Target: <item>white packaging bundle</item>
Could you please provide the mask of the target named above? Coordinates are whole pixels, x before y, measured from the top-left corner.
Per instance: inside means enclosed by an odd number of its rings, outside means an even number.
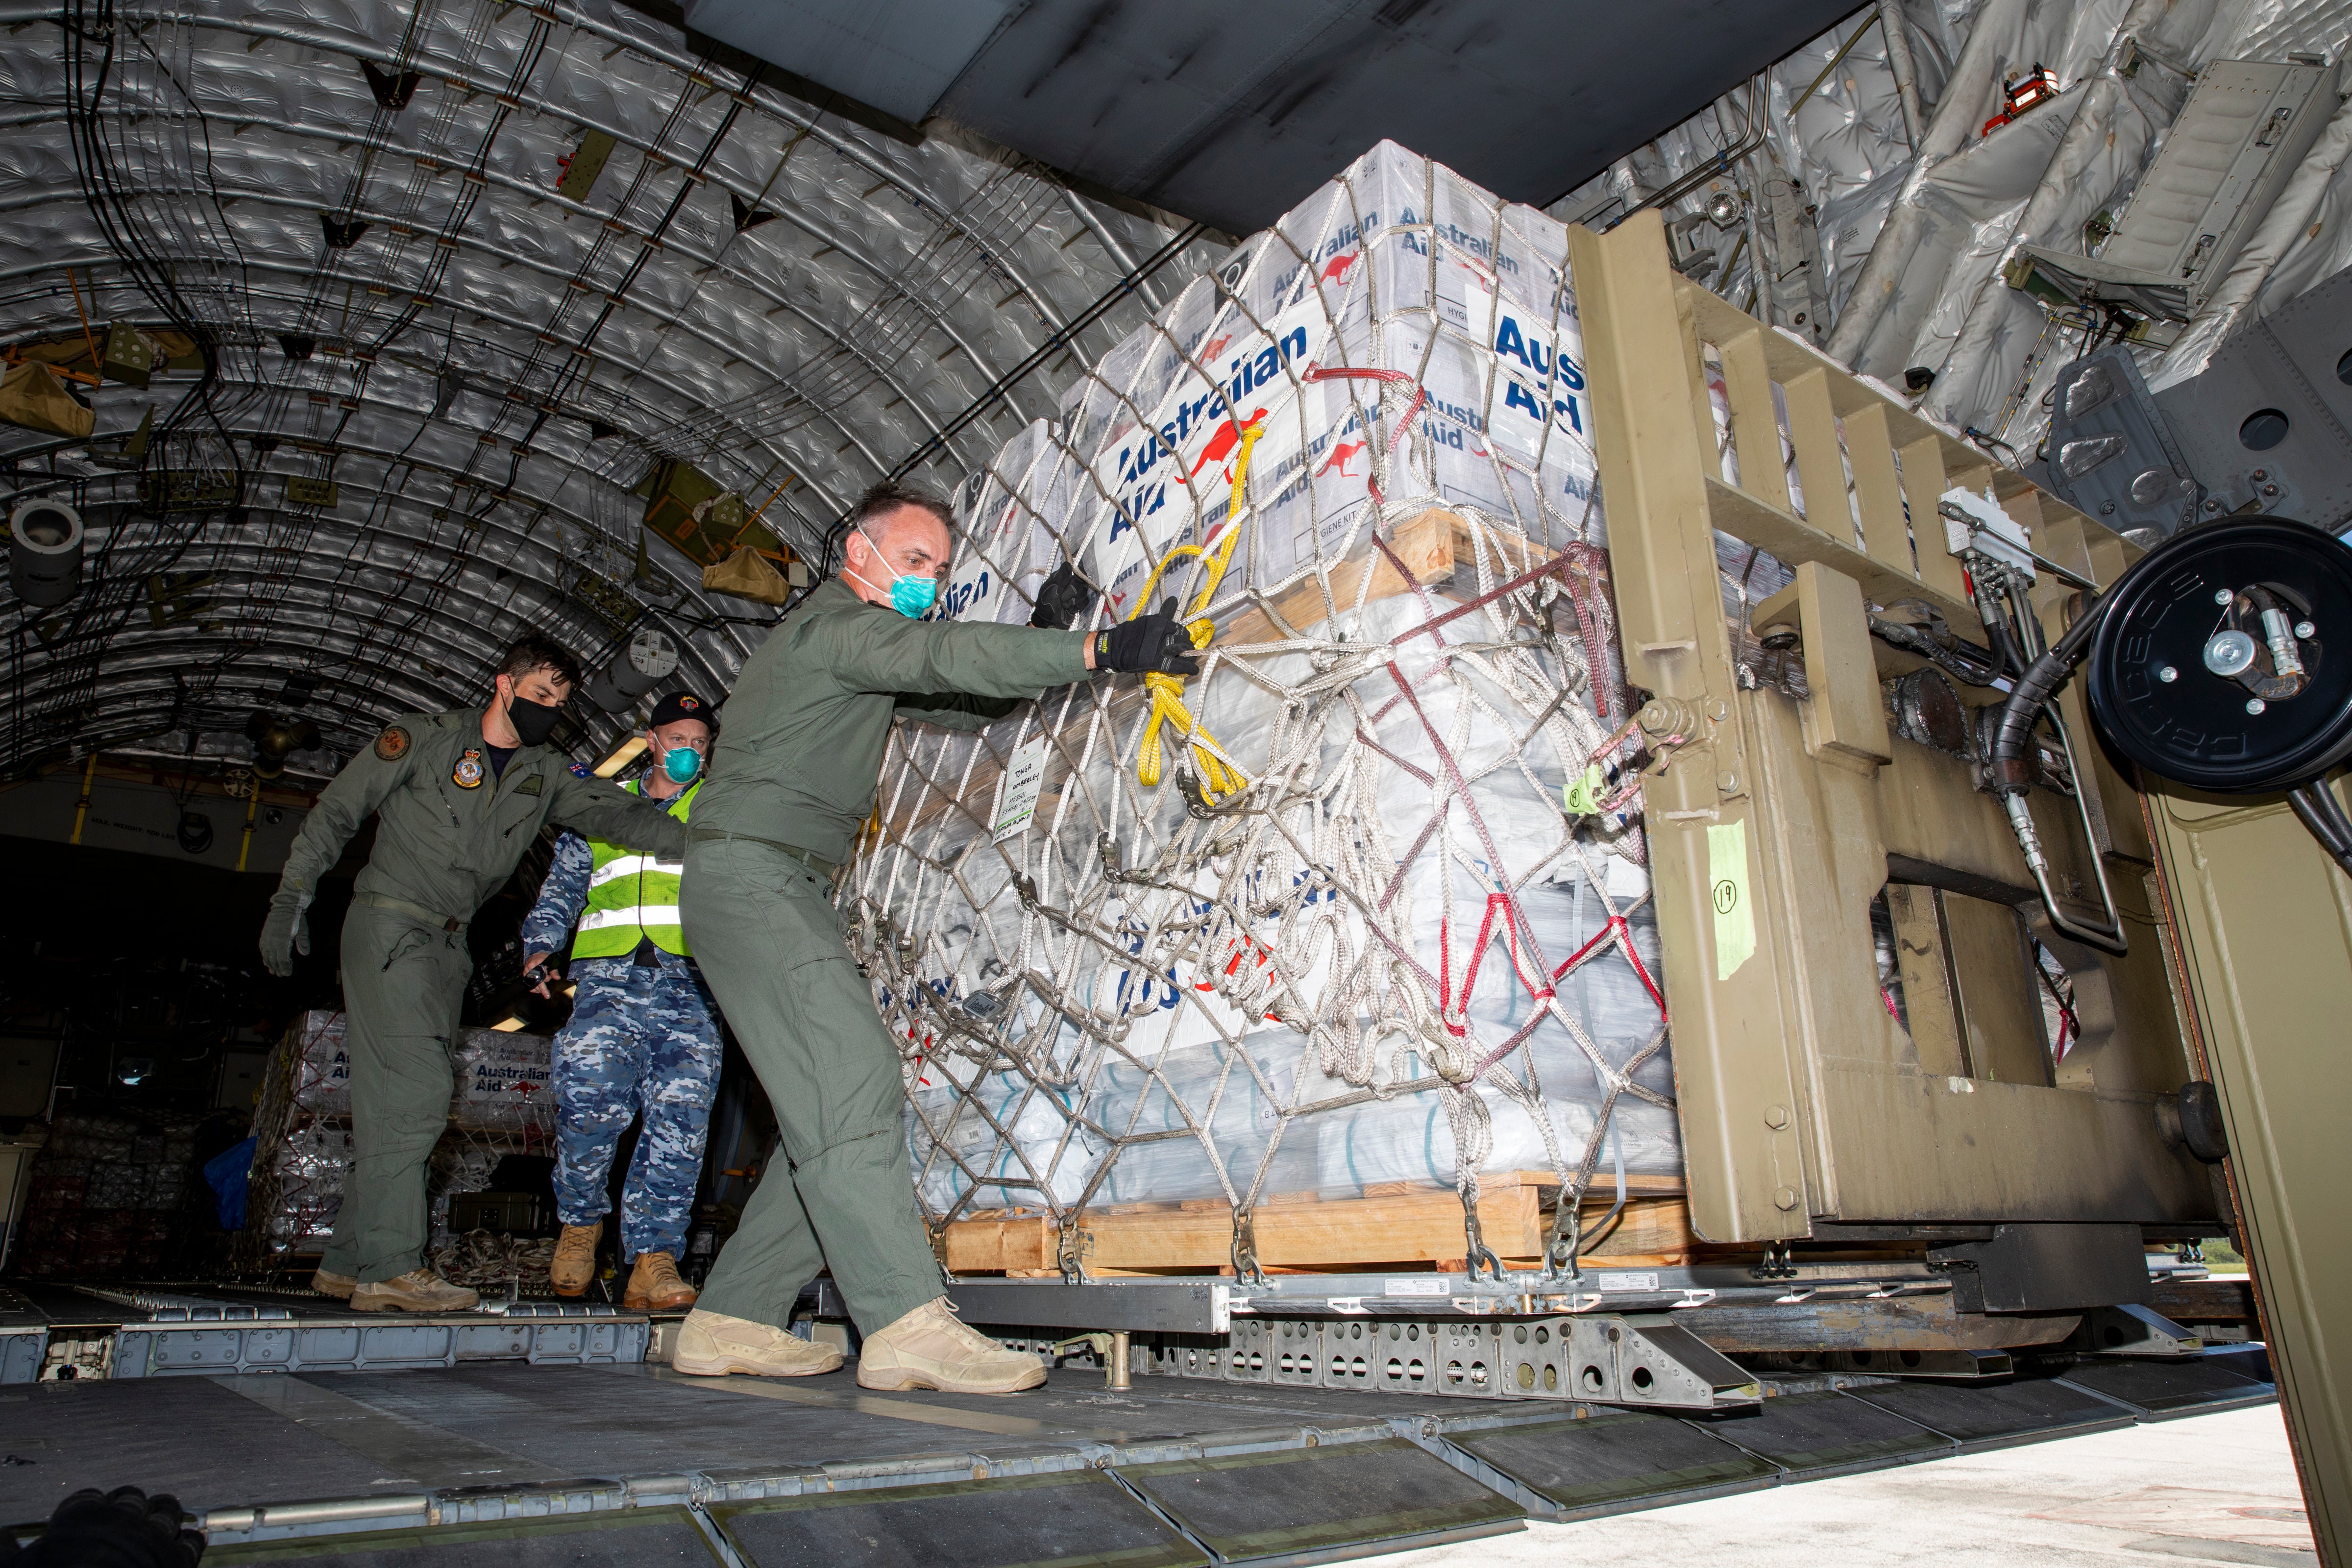
[[[262,1222],[270,1245],[274,1250],[312,1251],[322,1247],[331,1233],[352,1161],[352,1135],[347,1128],[313,1122],[292,1129],[277,1149],[272,1159],[276,1201]]]
[[[353,1160],[347,1014],[315,1010],[303,1016],[289,1033],[290,1067],[284,1097],[266,1100],[258,1128],[268,1175],[260,1181],[256,1214],[272,1251],[310,1252],[325,1245],[342,1199]],[[445,1239],[449,1193],[484,1190],[499,1157],[509,1152],[541,1152],[551,1140],[555,1119],[551,1040],[546,1037],[469,1027],[458,1030],[451,1050],[450,1125],[432,1156],[430,1219],[435,1244]]]
[[[350,1063],[346,1042],[347,1015],[341,1011],[314,1010],[302,1015],[296,1026],[299,1031],[294,1067],[293,1104],[299,1110],[314,1116],[348,1117],[351,1113],[349,1083]]]
[[[1243,1210],[1278,1194],[1348,1196],[1396,1181],[1451,1185],[1471,1196],[1478,1172],[1680,1171],[1641,835],[1608,810],[1563,816],[1562,788],[1597,767],[1611,806],[1631,794],[1625,721],[1564,227],[1385,143],[1184,293],[1070,389],[1059,422],[1033,424],[956,492],[961,537],[944,615],[1021,623],[1041,576],[1068,560],[1107,593],[1097,625],[1171,598],[1214,636],[1196,678],[1099,680],[1054,692],[976,737],[903,725],[844,902],[851,936],[907,1048],[911,1144],[924,1207],[941,1220],[983,1210],[1220,1198]]]
[[[470,1027],[460,1028],[451,1053],[452,1083],[451,1121],[471,1130],[520,1131],[552,1128],[551,1042],[548,1037]],[[347,1118],[352,1114],[347,1014],[321,1010],[304,1014],[298,1026],[292,1101],[296,1111],[306,1116]]]
[[[551,1132],[555,1121],[551,1037],[472,1027],[460,1029],[452,1056],[453,1089],[450,1120],[463,1129],[522,1133]]]

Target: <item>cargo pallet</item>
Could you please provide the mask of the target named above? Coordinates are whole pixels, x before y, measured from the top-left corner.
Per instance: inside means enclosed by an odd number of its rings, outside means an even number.
[[[2179,1131],[2182,1087],[2207,1075],[2179,1008],[2141,795],[2094,745],[2076,746],[2074,792],[2037,786],[2025,798],[2049,867],[2038,877],[1996,797],[1981,788],[1968,723],[1998,691],[1957,688],[1922,656],[1874,633],[1873,617],[1924,616],[1976,642],[1989,636],[1943,510],[1956,493],[2027,530],[2042,569],[2030,601],[2049,627],[2063,627],[2075,581],[2111,582],[2139,549],[1789,333],[1748,316],[1672,269],[1660,216],[1642,212],[1605,235],[1570,231],[1626,678],[1651,697],[1639,720],[1656,754],[1643,784],[1685,1166],[1680,1182],[1598,1180],[1580,1196],[1585,1223],[1622,1197],[1615,1226],[1569,1268],[1549,1255],[1560,1179],[1545,1172],[1482,1176],[1475,1209],[1446,1190],[1377,1191],[1352,1198],[1146,1205],[958,1215],[934,1235],[968,1319],[1024,1343],[1063,1331],[1147,1335],[1135,1369],[1234,1381],[1720,1407],[1759,1397],[1729,1357],[1801,1356],[1980,1376],[2057,1350],[2193,1353],[2200,1336],[2157,1310],[2146,1248],[2225,1233],[2216,1180]],[[1337,569],[1368,594],[1465,597],[1449,514],[1431,510],[1399,524],[1381,552]],[[1769,552],[1794,571],[1791,586],[1729,620],[1715,563],[1720,535]],[[1737,828],[1753,952],[1718,966],[1717,829]],[[2073,999],[2059,1042],[2047,1036],[2034,944],[2063,967]],[[1908,1021],[1898,1028],[1878,977],[1873,906],[1890,928]],[[1925,680],[1950,695],[1958,731],[1906,719],[1903,693]],[[2076,937],[2111,915],[2130,931],[2122,954]],[[2074,736],[2093,733],[2078,685],[2056,703]],[[2256,1334],[2250,1303],[2205,1322]]]

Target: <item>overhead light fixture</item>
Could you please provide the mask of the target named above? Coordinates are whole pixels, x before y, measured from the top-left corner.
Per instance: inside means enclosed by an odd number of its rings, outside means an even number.
[[[673,675],[679,666],[679,650],[674,638],[657,627],[646,626],[639,628],[607,670],[588,683],[587,694],[591,701],[610,713],[623,713],[658,683]]]
[[[84,527],[78,510],[67,501],[41,497],[20,501],[10,514],[10,577],[16,595],[23,604],[47,608],[65,604],[80,591],[84,548]]]
[[[646,742],[642,733],[635,733],[618,744],[611,753],[591,770],[594,777],[609,779],[616,775],[646,751]]]
[[[323,742],[317,725],[306,720],[290,720],[265,710],[256,710],[249,715],[245,732],[255,750],[253,768],[257,777],[268,781],[282,775],[288,756],[294,751],[317,749]]]

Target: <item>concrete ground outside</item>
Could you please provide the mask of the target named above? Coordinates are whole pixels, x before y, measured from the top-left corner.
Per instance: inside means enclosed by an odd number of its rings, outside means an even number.
[[[2314,1568],[2316,1559],[2280,1408],[2273,1405],[2177,1420],[1574,1523],[1530,1522],[1525,1532],[1379,1558],[1392,1568],[1513,1568],[1574,1563],[1577,1568],[1656,1568],[1660,1564],[1738,1564],[1739,1568],[2051,1568],[2093,1563],[2136,1568],[2196,1563]]]

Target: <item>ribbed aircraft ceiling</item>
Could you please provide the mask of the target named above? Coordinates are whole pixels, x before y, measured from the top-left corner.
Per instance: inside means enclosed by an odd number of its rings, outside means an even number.
[[[811,555],[856,491],[920,453],[911,477],[943,489],[1052,403],[1073,362],[1100,353],[1216,255],[1223,237],[1137,206],[1078,195],[1049,170],[936,121],[920,135],[802,80],[606,0],[261,0],[200,16],[156,4],[0,7],[0,343],[72,370],[150,350],[108,326],[136,327],[161,360],[145,387],[112,378],[80,391],[95,412],[92,439],[0,425],[0,495],[69,501],[89,528],[81,594],[55,608],[0,597],[6,660],[0,773],[97,750],[236,761],[257,708],[315,721],[325,742],[294,769],[321,778],[395,712],[478,701],[499,648],[527,626],[556,636],[597,666],[647,626],[682,644],[681,681],[721,692],[775,611],[700,588],[701,566],[738,540]],[[631,723],[578,702],[583,752],[610,743]]]

